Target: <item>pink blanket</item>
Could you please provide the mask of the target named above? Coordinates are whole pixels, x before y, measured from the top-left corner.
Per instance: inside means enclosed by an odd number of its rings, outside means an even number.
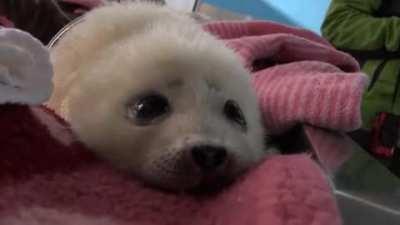
[[[67,124],[56,115],[42,107],[32,107],[21,105],[4,105],[8,99],[0,102],[0,142],[2,146],[0,150],[0,225],[42,224],[81,225],[101,224],[114,225],[207,225],[218,224],[241,225],[249,224],[254,225],[340,225],[341,221],[331,189],[320,168],[307,155],[276,156],[268,159],[218,195],[197,197],[184,194],[166,193],[146,187],[131,177],[114,170],[106,164],[98,160],[80,144],[76,141]],[[206,24],[206,29],[222,38],[243,57],[245,65],[253,71],[253,82],[260,99],[266,126],[273,133],[279,133],[298,123],[307,123],[343,131],[359,127],[359,104],[365,77],[358,72],[358,64],[349,56],[335,50],[319,37],[306,31],[267,22],[239,22]],[[20,104],[29,102],[32,94],[26,93],[26,100],[21,100]],[[43,92],[47,87],[42,87],[32,92]]]
[[[278,134],[285,131],[298,123],[303,123],[340,131],[350,131],[361,127],[361,116],[360,111],[361,97],[368,79],[360,71],[358,63],[350,55],[336,50],[322,38],[313,33],[306,30],[294,28],[271,22],[263,21],[253,21],[251,22],[218,22],[205,25],[205,29],[223,40],[241,56],[245,65],[253,72],[252,77],[253,84],[259,98],[265,125],[272,134]]]
[[[43,107],[37,107],[2,105],[0,109],[0,142],[2,146],[0,153],[0,225],[180,225],[229,225],[337,225],[341,224],[336,204],[328,184],[319,167],[307,155],[278,156],[268,159],[219,195],[198,197],[182,194],[165,193],[145,187],[141,183],[126,175],[118,172],[94,157],[78,143],[73,140],[68,126],[58,117]],[[58,141],[63,136],[65,141]]]
[[[77,15],[81,15],[94,8],[104,4],[107,0],[57,0],[56,2],[66,3],[74,6],[75,7],[71,7],[65,12],[68,13],[73,13]],[[0,26],[10,28],[16,27],[15,26],[14,22],[4,15],[0,14]],[[37,1],[31,0],[23,0],[26,1],[31,1],[32,3],[32,7],[37,7],[38,3]],[[13,15],[17,18],[23,15]],[[40,10],[48,10],[50,9],[43,7],[45,8]],[[9,13],[1,12],[0,13],[7,14]],[[40,18],[38,19],[42,19],[44,18]],[[48,7],[51,8],[53,7]]]

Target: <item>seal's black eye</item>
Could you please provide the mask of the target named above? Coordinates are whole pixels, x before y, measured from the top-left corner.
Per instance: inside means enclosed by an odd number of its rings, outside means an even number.
[[[149,95],[143,96],[137,99],[133,106],[131,107],[130,111],[130,115],[135,121],[139,125],[146,125],[168,114],[170,110],[170,105],[167,98],[160,94],[151,94]]]
[[[235,101],[231,100],[227,100],[224,107],[223,111],[225,116],[230,120],[238,124],[241,128],[245,129],[247,128],[247,124],[243,114],[239,106]]]

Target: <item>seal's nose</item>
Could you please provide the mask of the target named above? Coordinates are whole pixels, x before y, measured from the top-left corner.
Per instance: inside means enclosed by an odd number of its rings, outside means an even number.
[[[214,171],[226,162],[227,158],[227,152],[225,148],[224,147],[207,145],[200,145],[198,146],[194,146],[191,150],[191,155],[193,160],[197,166],[201,169],[206,172],[212,172]]]

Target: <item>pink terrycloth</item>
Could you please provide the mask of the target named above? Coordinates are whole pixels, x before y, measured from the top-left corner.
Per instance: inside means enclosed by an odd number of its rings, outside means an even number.
[[[0,109],[0,126],[2,133],[0,139],[2,146],[0,153],[0,225],[165,225],[336,225],[340,225],[341,221],[336,204],[329,186],[318,165],[305,155],[277,156],[268,159],[237,182],[218,195],[205,197],[196,197],[183,194],[166,193],[146,187],[133,178],[116,171],[103,162],[97,160],[76,142],[64,145],[53,138],[54,131],[60,136],[71,135],[68,125],[50,111],[42,107],[12,106],[2,105]]]
[[[7,18],[8,17],[2,16],[0,14],[0,28],[2,27],[6,27],[11,28],[15,27],[14,23]]]
[[[105,4],[107,0],[58,0],[61,2],[72,4],[76,7],[73,9],[72,13],[74,13],[78,15],[81,15],[97,7]],[[12,28],[10,27],[15,27],[15,23],[5,16],[0,14],[0,26],[7,27]],[[32,0],[23,0],[26,1],[34,1]],[[47,10],[49,9],[45,9],[43,10]]]
[[[309,31],[266,21],[252,21],[250,22],[215,22],[203,26],[206,30],[224,40],[227,46],[235,50],[241,57],[245,66],[252,71],[252,82],[259,98],[265,125],[272,134],[278,134],[285,131],[298,123],[304,123],[340,131],[350,131],[361,127],[361,98],[367,82],[366,76],[360,72],[359,64],[350,55],[336,50],[322,38]]]
[[[0,225],[165,225],[335,225],[340,225],[341,221],[335,200],[330,187],[319,166],[307,155],[277,156],[271,157],[245,175],[234,184],[218,195],[203,197],[169,193],[143,186],[139,181],[128,175],[117,171],[105,163],[95,158],[92,153],[75,140],[74,136],[65,121],[44,107],[31,107],[24,105],[0,105]]]
[[[105,0],[60,0],[63,2],[73,4],[75,4],[80,7],[74,10],[75,15],[76,14],[80,15],[85,13],[96,7],[103,5],[105,2]]]
[[[61,0],[62,2],[71,3],[79,5],[88,9],[91,9],[99,6],[105,3],[105,1],[103,0]]]

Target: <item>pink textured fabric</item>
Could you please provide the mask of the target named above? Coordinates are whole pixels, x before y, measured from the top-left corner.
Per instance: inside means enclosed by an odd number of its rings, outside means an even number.
[[[14,23],[11,21],[6,17],[0,15],[0,28],[2,27],[6,27],[11,28],[15,27]]]
[[[105,3],[105,1],[103,0],[61,0],[62,2],[71,3],[79,5],[88,9],[91,9],[101,5]]]
[[[221,193],[209,196],[197,196],[169,193],[147,187],[127,174],[115,170],[104,162],[99,160],[81,144],[77,141],[66,123],[51,111],[43,107],[31,107],[23,105],[0,105],[0,202],[0,225],[104,225],[213,225],[218,224],[241,225],[263,225],[267,224],[280,225],[340,225],[341,221],[331,189],[319,166],[306,155],[276,156],[267,159]],[[336,70],[336,67],[327,64],[326,71]],[[313,70],[312,64],[307,64]]]
[[[60,0],[63,2],[78,5],[76,6],[80,6],[78,8],[74,10],[74,13],[80,15],[85,13],[96,7],[103,5],[105,2],[105,0]]]
[[[251,22],[221,22],[211,23],[204,26],[206,30],[226,41],[226,45],[239,54],[243,60],[244,65],[252,71],[252,82],[258,96],[264,119],[265,125],[272,134],[278,134],[285,131],[298,123],[304,123],[340,131],[350,131],[361,127],[361,101],[363,92],[367,82],[367,77],[361,73],[358,63],[349,55],[335,49],[322,38],[309,31],[266,21],[253,21]]]
[[[35,107],[4,105],[0,107],[0,125],[2,133],[0,139],[2,146],[0,153],[0,225],[107,225],[213,225],[218,224],[241,225],[263,225],[267,224],[280,225],[340,225],[341,223],[337,207],[330,188],[318,165],[305,155],[279,156],[271,157],[218,195],[197,197],[192,195],[167,193],[146,187],[130,176],[119,172],[92,156],[78,143],[73,140],[69,145],[58,142],[53,136],[54,131],[60,136],[71,135],[68,125],[50,111],[42,107]],[[40,113],[46,114],[37,118]]]

